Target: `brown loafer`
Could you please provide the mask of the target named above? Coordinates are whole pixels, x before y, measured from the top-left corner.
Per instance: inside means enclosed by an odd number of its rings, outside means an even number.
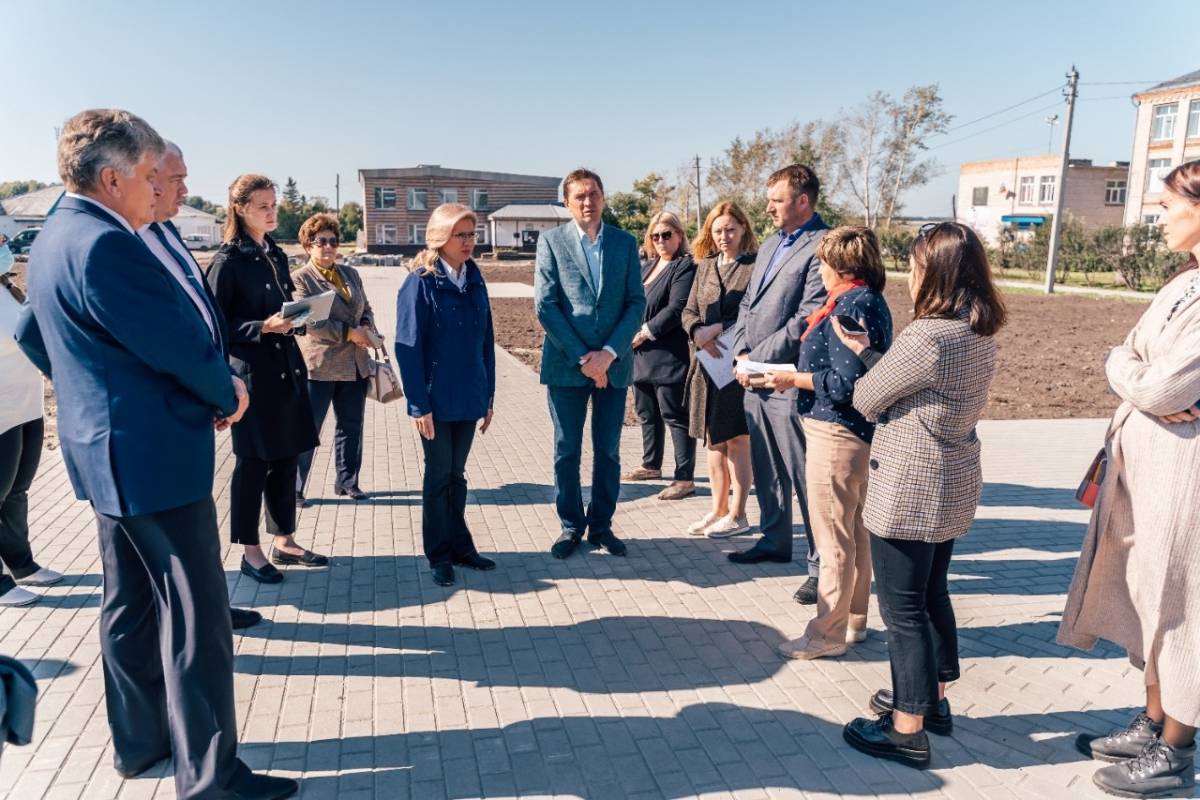
[[[640,481],[659,480],[662,476],[661,469],[654,469],[642,466],[632,471],[623,476],[623,480],[630,481]]]
[[[695,487],[693,483],[679,482],[674,482],[658,494],[658,498],[662,500],[678,500],[695,494]]]

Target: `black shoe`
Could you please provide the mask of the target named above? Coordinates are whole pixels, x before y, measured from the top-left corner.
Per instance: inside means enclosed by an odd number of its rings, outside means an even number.
[[[299,791],[299,783],[293,779],[273,776],[257,773],[247,772],[230,790],[231,796],[237,800],[280,800],[294,796]]]
[[[798,603],[804,605],[813,605],[817,603],[818,599],[818,579],[815,577],[809,577],[793,595],[793,599]]]
[[[1108,762],[1118,762],[1137,757],[1146,745],[1162,734],[1162,724],[1153,722],[1144,712],[1139,712],[1126,728],[1104,735],[1080,734],[1075,739],[1075,748],[1087,757]]]
[[[130,779],[138,777],[165,760],[172,759],[172,753],[167,751],[135,766],[129,768],[117,763],[114,759],[114,769],[122,778]]]
[[[269,563],[260,568],[252,567],[243,555],[241,563],[240,570],[242,573],[263,584],[276,584],[281,582],[285,579],[282,573]]]
[[[919,769],[928,767],[930,760],[930,749],[928,737],[924,731],[905,735],[894,730],[891,714],[884,714],[874,720],[858,718],[843,727],[843,738],[853,748],[868,755],[893,761]]]
[[[578,547],[581,536],[563,533],[559,538],[552,546],[550,551],[552,556],[558,559],[565,559],[572,555]]]
[[[230,607],[232,628],[236,630],[248,628],[253,626],[261,622],[263,618],[262,614],[254,610],[234,608]]]
[[[951,736],[953,728],[953,720],[948,699],[943,698],[938,702],[937,711],[924,715],[924,728],[930,733],[941,736]],[[892,690],[880,689],[869,699],[869,706],[872,711],[878,714],[890,714],[894,709],[894,698]]]
[[[728,553],[728,561],[737,564],[755,564],[765,562],[788,563],[792,560],[790,555],[786,556],[775,553],[758,545],[756,545],[745,551]]]
[[[495,561],[484,557],[476,553],[473,553],[462,556],[454,557],[452,564],[462,566],[481,571],[488,571],[494,569],[496,565]]]
[[[452,586],[455,582],[455,577],[452,565],[448,563],[440,563],[432,566],[432,573],[435,584],[442,586]]]
[[[610,554],[614,556],[625,556],[627,552],[626,545],[610,531],[600,533],[589,533],[587,540],[590,545],[597,548],[602,547]]]
[[[284,552],[275,548],[272,553],[271,560],[274,564],[282,566],[299,565],[309,567],[320,567],[328,565],[329,561],[328,557],[314,553],[305,549],[302,555],[296,555]]]
[[[1148,743],[1137,757],[1098,770],[1093,777],[1094,783],[1106,793],[1122,797],[1139,798],[1193,797],[1195,784],[1195,743],[1188,747],[1171,747],[1157,737]]]
[[[356,485],[349,487],[339,487],[335,488],[335,495],[340,496],[347,496],[356,501],[360,501],[368,499],[368,495]]]
[[[301,509],[310,507],[310,504],[303,493],[298,491],[296,494],[296,506]]]

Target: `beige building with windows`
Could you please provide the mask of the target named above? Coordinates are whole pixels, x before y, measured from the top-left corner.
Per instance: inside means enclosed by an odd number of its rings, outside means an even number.
[[[1175,166],[1200,157],[1200,70],[1160,84],[1133,96],[1137,111],[1130,175],[1131,190],[1124,217],[1125,224],[1157,223],[1160,213],[1158,205],[1163,179]]]
[[[961,164],[956,215],[957,221],[969,225],[992,247],[998,244],[1004,231],[1030,230],[1049,221],[1054,211],[1060,162],[1058,154],[965,163]],[[1114,162],[1108,165],[1094,165],[1090,159],[1070,159],[1064,201],[1064,212],[1081,221],[1089,229],[1121,224],[1126,197],[1129,166],[1127,162]]]

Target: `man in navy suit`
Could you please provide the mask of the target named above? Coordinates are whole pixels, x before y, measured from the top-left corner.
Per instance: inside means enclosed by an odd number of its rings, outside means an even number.
[[[57,164],[67,192],[30,253],[29,294],[32,314],[24,316],[17,339],[36,364],[52,371],[58,401],[59,435],[67,471],[78,497],[90,501],[96,514],[104,577],[100,627],[108,717],[114,743],[116,770],[127,777],[139,774],[172,755],[179,798],[240,798],[260,800],[289,797],[299,789],[295,781],[252,773],[236,756],[237,726],[233,696],[231,627],[211,489],[214,464],[214,427],[236,423],[249,404],[245,388],[231,376],[222,352],[192,301],[134,233],[155,218],[157,168],[165,143],[145,121],[121,109],[84,110],[66,122],[59,139]]]

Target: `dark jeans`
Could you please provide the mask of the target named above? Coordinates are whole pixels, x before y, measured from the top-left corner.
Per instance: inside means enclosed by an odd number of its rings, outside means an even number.
[[[610,532],[620,490],[620,437],[624,418],[627,389],[610,385],[603,389],[592,386],[548,386],[548,402],[554,429],[554,463],[557,513],[564,533],[580,538],[588,528],[594,535]],[[580,480],[580,468],[583,432],[589,401],[592,406],[592,426],[593,468],[591,502],[585,511]]]
[[[950,682],[959,679],[959,669],[956,622],[947,586],[947,575],[954,545],[953,540],[936,544],[924,542],[882,538],[872,535],[870,539],[876,589],[881,615],[887,628],[892,680],[896,710],[921,716],[935,710],[938,702],[938,682]]]
[[[454,558],[474,554],[476,550],[465,520],[467,486],[465,467],[475,434],[476,420],[441,422],[435,421],[433,441],[421,438],[425,461],[422,497],[422,536],[425,555],[432,566],[451,562]]]
[[[336,470],[335,489],[349,489],[357,486],[362,461],[363,439],[363,426],[368,386],[368,379],[364,377],[354,381],[338,381],[308,380],[308,393],[316,431],[321,431],[330,407],[332,405],[336,422],[335,435],[335,452]],[[299,475],[297,491],[303,492],[311,467],[315,450],[309,450],[299,456],[298,463]]]
[[[41,567],[35,562],[29,542],[28,515],[28,493],[39,465],[43,442],[44,422],[39,418],[0,433],[0,567],[7,567],[12,576],[3,574],[4,569],[0,568],[0,596],[16,586],[14,580],[26,577],[38,571]]]
[[[643,445],[643,467],[660,470],[664,460],[665,428],[670,428],[675,460],[674,481],[692,481],[694,473],[696,442],[689,434],[689,423],[686,402],[686,383],[656,385],[638,382],[634,384],[634,404],[641,426]]]
[[[297,477],[297,456],[269,461],[247,456],[237,456],[231,480],[230,497],[230,517],[231,539],[232,544],[256,545],[260,543],[258,520],[265,501],[266,511],[266,529],[269,534],[282,536],[294,533],[296,516],[295,494]]]

